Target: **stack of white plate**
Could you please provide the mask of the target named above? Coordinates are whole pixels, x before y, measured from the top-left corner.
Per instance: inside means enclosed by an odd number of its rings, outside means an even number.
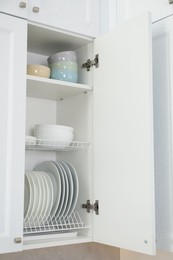
[[[24,209],[24,217],[25,223],[28,223],[32,226],[36,226],[43,225],[50,221],[59,220],[63,220],[71,216],[75,208],[77,202],[79,190],[79,183],[77,173],[73,165],[68,162],[64,162],[44,161],[37,166],[34,170],[25,174],[25,186]]]
[[[73,140],[74,133],[74,129],[71,127],[60,125],[35,125],[34,133],[36,138],[38,139],[51,140],[55,140],[59,142],[69,142]]]

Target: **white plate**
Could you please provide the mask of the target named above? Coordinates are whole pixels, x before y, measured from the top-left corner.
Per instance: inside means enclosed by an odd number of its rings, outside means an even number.
[[[64,219],[68,214],[70,210],[72,204],[73,198],[74,189],[73,184],[73,180],[71,172],[68,166],[63,162],[59,162],[59,163],[63,168],[65,171],[68,181],[69,189],[69,193],[67,205],[64,213],[63,215]]]
[[[25,185],[24,189],[25,187],[24,192],[24,218],[25,218],[27,214],[30,201],[30,188],[28,178],[25,173]]]
[[[31,209],[33,202],[33,193],[30,177],[29,178],[28,173],[25,173],[25,175],[28,181],[30,193],[29,194],[29,203],[27,211],[25,216],[24,221],[27,223],[29,217],[32,209]]]
[[[57,162],[53,162],[56,166],[60,174],[61,180],[61,196],[59,206],[56,213],[55,217],[56,219],[60,217],[62,215],[60,215],[64,207],[65,191],[65,180],[64,173],[63,173],[61,165]]]
[[[61,173],[63,178],[63,182],[62,197],[62,202],[58,212],[55,216],[61,219],[64,215],[64,213],[66,209],[68,201],[69,187],[68,183],[68,179],[66,175],[66,173],[64,169],[59,162],[54,162],[58,168]]]
[[[59,207],[60,201],[59,202],[59,203],[57,203],[56,198],[59,196],[60,196],[60,200],[61,199],[61,194],[59,195],[59,191],[57,183],[57,179],[56,179],[54,174],[53,173],[49,171],[44,171],[47,173],[51,180],[53,187],[53,203],[50,215],[50,216],[52,220],[54,218],[57,211],[58,205]],[[60,183],[61,189],[62,191],[61,177],[60,175]]]
[[[35,207],[35,197],[34,190],[35,192],[34,183],[32,177],[29,171],[27,174],[26,172],[26,175],[28,179],[30,190],[30,202],[28,207],[28,211],[25,218],[31,223],[29,224],[33,223],[33,211]]]
[[[36,166],[34,170],[38,171],[42,171],[47,172],[47,173],[51,179],[53,186],[53,191],[54,195],[53,204],[51,212],[51,214],[52,218],[55,214],[57,212],[60,201],[61,195],[61,181],[60,174],[55,164],[51,161],[45,161]]]
[[[77,173],[75,168],[71,163],[67,162],[64,163],[69,167],[69,168],[71,172],[73,180],[74,190],[72,204],[70,209],[68,213],[68,218],[71,215],[74,210],[75,209],[78,198],[79,192],[79,182]]]
[[[40,189],[40,200],[41,198],[40,202],[41,206],[40,211],[40,215],[38,212],[38,221],[40,225],[44,224],[44,220],[43,217],[45,216],[47,208],[47,192],[45,182],[44,176],[41,171],[36,171],[37,175],[38,179],[39,177]]]
[[[41,173],[43,177],[46,190],[46,194],[47,194],[46,198],[46,202],[45,209],[46,207],[45,213],[43,217],[43,221],[45,222],[49,220],[50,217],[53,204],[54,196],[53,197],[54,193],[53,186],[51,179],[47,173],[43,171]]]
[[[42,213],[44,209],[43,207],[45,204],[45,193],[43,180],[42,179],[41,180],[42,176],[39,171],[34,171],[32,172],[33,174],[34,179],[35,177],[35,181],[38,191],[38,201],[37,210],[35,216],[35,223],[37,226],[40,222],[40,219],[43,213]]]
[[[38,212],[40,205],[39,201],[40,199],[40,188],[38,180],[36,175],[34,171],[30,172],[30,173],[34,186],[34,201],[32,215],[33,220],[33,224],[36,225],[37,222]]]

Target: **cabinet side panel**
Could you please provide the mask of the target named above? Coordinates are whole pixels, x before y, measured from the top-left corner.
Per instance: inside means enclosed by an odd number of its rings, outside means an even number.
[[[119,247],[150,254],[155,254],[155,220],[154,153],[153,126],[153,105],[152,84],[151,41],[150,20],[148,15],[144,15],[131,21],[117,30],[110,33],[96,40],[94,48],[96,53],[99,53],[99,68],[94,70],[94,181],[95,185],[94,198],[100,201],[100,206],[99,215],[94,217],[94,230],[95,240],[104,243]]]
[[[173,18],[172,16],[153,24],[153,66],[154,98],[154,117],[155,151],[155,160],[156,182],[156,216],[157,238],[157,244],[158,248],[166,250],[173,251],[173,195],[172,156],[172,121],[172,94],[173,75],[172,77],[173,62],[172,64],[173,56]]]

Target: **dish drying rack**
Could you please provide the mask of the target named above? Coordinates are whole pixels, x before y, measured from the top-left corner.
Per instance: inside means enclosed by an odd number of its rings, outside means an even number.
[[[87,228],[82,221],[80,216],[78,212],[74,212],[68,217],[64,217],[57,219],[49,217],[45,222],[44,218],[34,219],[31,217],[24,220],[24,225],[23,230],[24,236],[26,236],[47,233],[60,233],[72,231],[76,231],[80,229],[85,229]]]
[[[36,139],[35,142],[31,141],[27,141],[25,142],[25,146],[26,150],[39,150],[60,151],[68,151],[82,149],[86,148],[89,144],[88,142],[70,141],[72,142],[62,142],[54,140]]]

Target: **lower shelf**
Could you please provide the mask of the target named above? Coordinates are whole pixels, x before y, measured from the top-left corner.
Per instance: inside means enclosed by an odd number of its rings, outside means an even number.
[[[23,230],[24,236],[36,235],[40,234],[61,233],[65,233],[79,230],[80,229],[85,229],[86,227],[82,221],[80,216],[78,212],[73,212],[70,217],[66,218],[56,219],[51,219],[51,217],[49,217],[46,221],[43,219],[35,219],[29,218],[24,220],[24,226]]]
[[[23,249],[25,250],[42,248],[67,245],[74,244],[84,243],[93,242],[93,240],[92,236],[82,236],[76,233],[79,233],[77,232],[70,232],[66,233],[56,234],[43,235],[27,236],[23,237]]]

